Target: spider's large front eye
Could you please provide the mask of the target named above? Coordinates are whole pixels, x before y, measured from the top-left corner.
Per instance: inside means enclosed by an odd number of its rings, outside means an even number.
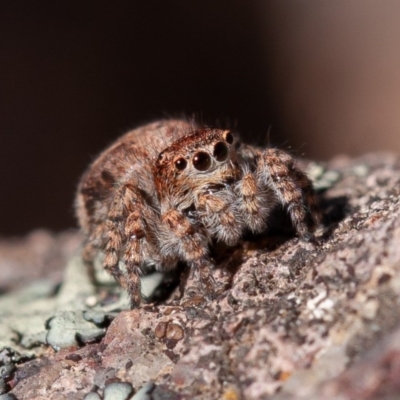
[[[214,147],[214,149],[213,154],[216,160],[220,162],[225,161],[228,157],[229,152],[228,148],[226,144],[222,142],[218,142]]]
[[[183,158],[180,158],[175,161],[175,165],[176,169],[180,170],[184,170],[185,169],[187,165],[187,161]]]
[[[201,171],[205,171],[209,169],[211,165],[211,158],[209,154],[205,152],[198,152],[193,158],[193,165],[197,170]]]

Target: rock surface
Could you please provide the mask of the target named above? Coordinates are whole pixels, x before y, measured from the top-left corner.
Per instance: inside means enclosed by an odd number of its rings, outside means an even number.
[[[120,398],[158,400],[165,399],[381,399],[398,398],[400,391],[400,213],[400,158],[387,154],[375,154],[352,160],[341,156],[326,164],[314,164],[307,166],[320,191],[320,200],[324,218],[315,244],[305,243],[282,229],[278,218],[267,235],[251,238],[240,245],[218,254],[214,278],[226,288],[214,301],[206,300],[192,281],[187,281],[184,298],[179,299],[179,290],[174,291],[167,301],[130,311],[115,287],[105,284],[94,288],[78,257],[72,257],[59,291],[54,281],[41,286],[27,285],[18,291],[8,291],[0,297],[1,341],[6,350],[0,351],[0,384],[0,389],[18,399],[108,399],[114,390]],[[68,332],[63,336],[63,327],[68,326]],[[63,317],[69,325],[63,325]]]

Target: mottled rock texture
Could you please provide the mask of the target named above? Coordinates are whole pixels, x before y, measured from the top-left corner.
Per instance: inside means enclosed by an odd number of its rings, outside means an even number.
[[[108,321],[115,317],[106,330],[103,338],[94,343],[78,342],[56,352],[42,340],[40,351],[31,346],[37,358],[15,362],[16,369],[4,381],[9,392],[19,399],[82,399],[92,391],[94,398],[101,398],[109,385],[117,382],[130,383],[136,392],[148,382],[154,382],[143,396],[148,399],[379,399],[396,399],[400,391],[400,201],[400,158],[389,154],[373,154],[357,159],[339,157],[324,165],[311,163],[308,168],[320,191],[319,197],[323,214],[323,223],[315,244],[302,242],[291,234],[284,217],[277,217],[267,234],[246,240],[235,248],[219,250],[214,278],[226,286],[223,292],[212,301],[205,299],[190,279],[186,284],[185,295],[181,300],[177,288],[166,301],[108,315]],[[113,299],[107,286],[86,291],[88,298],[79,310],[105,307]],[[80,306],[71,301],[58,303],[57,312],[63,311],[60,304]],[[45,296],[56,297],[66,292],[62,290]],[[14,338],[19,351],[24,347]]]

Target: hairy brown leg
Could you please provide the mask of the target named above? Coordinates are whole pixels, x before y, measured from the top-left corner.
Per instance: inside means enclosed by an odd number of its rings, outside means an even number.
[[[239,196],[239,203],[241,214],[242,215],[246,226],[253,232],[257,233],[261,232],[265,229],[268,216],[270,212],[276,204],[276,197],[273,193],[272,189],[268,187],[263,187],[257,179],[256,175],[248,170],[245,169],[241,180],[237,183],[236,190]]]
[[[272,188],[277,198],[288,211],[293,224],[300,237],[305,240],[312,240],[314,231],[319,221],[319,213],[315,194],[311,180],[306,175],[303,171],[296,167],[294,159],[288,154],[281,150],[271,148],[262,152],[258,162],[256,174],[263,184]]]
[[[141,301],[140,275],[141,271],[140,267],[151,252],[152,245],[148,239],[151,235],[150,229],[144,222],[152,210],[144,201],[135,184],[126,183],[119,188],[111,203],[107,217],[104,231],[105,243],[105,256],[103,264],[105,269],[113,276],[130,295],[132,308],[139,306]],[[120,262],[124,263],[124,267],[121,271]]]
[[[197,286],[204,292],[208,298],[212,298],[216,290],[216,284],[212,276],[212,263],[208,256],[208,247],[209,241],[205,229],[197,225],[195,227],[187,217],[176,209],[169,209],[161,218],[162,223],[161,240],[160,246],[163,256],[167,257],[171,254],[177,254],[179,258],[187,262],[191,270],[188,274],[190,279],[193,278],[200,283]]]

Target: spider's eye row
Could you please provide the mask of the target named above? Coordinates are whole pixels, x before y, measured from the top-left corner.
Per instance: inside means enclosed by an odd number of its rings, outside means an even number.
[[[232,144],[234,141],[234,135],[233,137],[232,133],[228,132],[225,137],[225,141],[226,140],[228,144]]]
[[[225,161],[228,157],[229,151],[227,145],[223,142],[219,142],[215,144],[213,154],[216,160],[220,162]]]
[[[187,165],[187,161],[183,158],[180,158],[175,161],[175,165],[176,169],[180,170],[184,170],[185,169]]]
[[[210,168],[211,164],[211,158],[209,154],[205,152],[199,152],[194,155],[193,160],[193,165],[197,170],[202,171],[206,171]]]

